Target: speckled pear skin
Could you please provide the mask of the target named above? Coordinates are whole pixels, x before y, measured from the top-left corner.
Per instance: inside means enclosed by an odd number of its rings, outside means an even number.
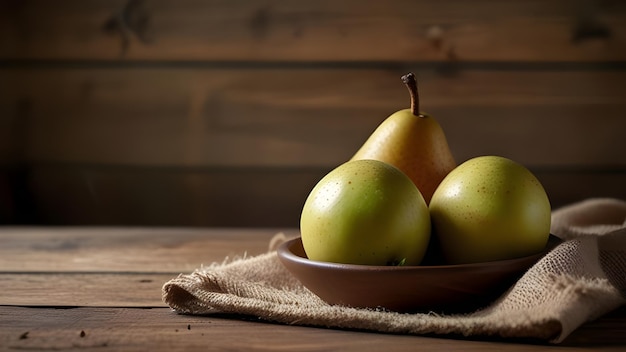
[[[440,244],[442,252],[448,263],[459,264],[504,260],[535,254],[544,249],[549,237],[551,221],[551,208],[548,195],[538,179],[524,166],[510,159],[498,156],[479,156],[466,161],[453,170],[442,182],[436,191],[429,206],[433,227]]]
[[[350,160],[365,159],[375,159],[394,165],[406,174],[414,183],[420,191],[428,205],[436,188],[447,174],[457,166],[448,144],[445,134],[440,125],[432,116],[422,113],[417,116],[412,113],[411,109],[404,109],[393,114],[383,121]]]
[[[414,73],[410,72],[400,78],[409,91],[411,104],[409,109],[400,110],[390,116],[379,125],[353,157],[351,160],[366,159],[373,159],[383,161],[396,167],[408,176],[418,188],[427,204],[429,204],[433,194],[440,183],[447,174],[457,166],[448,144],[444,133],[438,122],[431,116],[420,111],[417,81]]]
[[[417,188],[405,174],[392,165],[376,160],[356,160],[342,164],[323,177],[315,186],[307,198],[302,210],[300,226],[302,242],[309,259],[325,262],[368,265],[417,265],[421,263],[430,239],[430,215],[426,204]]]

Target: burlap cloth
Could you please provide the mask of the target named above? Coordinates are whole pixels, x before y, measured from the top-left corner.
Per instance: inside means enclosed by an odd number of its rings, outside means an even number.
[[[626,301],[626,201],[602,198],[585,200],[553,211],[551,232],[564,240],[531,268],[504,294],[488,306],[469,314],[444,315],[431,313],[398,313],[375,309],[360,309],[328,305],[301,285],[281,264],[274,249],[281,241],[281,235],[274,238],[267,253],[258,256],[238,259],[197,269],[194,273],[179,276],[165,283],[162,290],[164,302],[179,313],[190,314],[230,313],[255,316],[268,321],[289,324],[355,329],[398,334],[448,334],[477,337],[495,336],[518,338],[535,338],[558,344],[579,326],[623,305]]]

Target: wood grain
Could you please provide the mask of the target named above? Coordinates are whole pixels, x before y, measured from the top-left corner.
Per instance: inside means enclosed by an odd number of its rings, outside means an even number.
[[[29,185],[34,193],[33,198],[37,217],[42,224],[69,225],[103,224],[108,225],[163,226],[291,227],[296,229],[299,225],[300,213],[305,200],[312,188],[331,168],[206,168],[202,169],[168,168],[99,167],[64,165],[40,165],[32,167],[29,173]],[[626,199],[626,189],[623,185],[626,169],[580,169],[576,168],[552,169],[532,169],[544,186],[554,207],[592,197],[611,197]]]
[[[219,351],[230,350],[284,351],[379,351],[383,349],[397,351],[431,351],[435,350],[456,351],[551,351],[563,349],[569,351],[622,351],[626,342],[624,321],[626,313],[623,309],[612,313],[596,321],[584,325],[572,334],[558,347],[534,341],[514,341],[495,338],[475,338],[471,340],[457,336],[418,336],[394,335],[275,324],[238,316],[193,316],[176,314],[168,308],[137,309],[129,308],[83,308],[65,309],[0,306],[0,321],[3,325],[0,335],[0,344],[9,349],[54,350],[109,348],[127,351],[163,350],[172,351]]]
[[[90,307],[112,306],[117,307],[141,307],[145,308],[166,306],[161,300],[161,288],[165,282],[176,277],[178,273],[163,274],[141,273],[62,273],[10,274],[0,273],[0,285],[4,288],[0,292],[0,301],[4,305],[29,306]],[[157,263],[154,268],[158,269]]]
[[[626,108],[625,74],[626,50],[626,5],[617,1],[585,0],[540,0],[473,1],[393,0],[383,3],[267,0],[247,1],[75,0],[0,1],[0,223],[228,226],[296,226],[300,207],[313,184],[330,169],[348,159],[383,119],[393,112],[408,106],[408,96],[398,77],[410,70],[418,74],[423,110],[437,117],[446,132],[454,156],[461,162],[477,155],[494,154],[507,156],[539,172],[556,206],[590,196],[624,197]]]
[[[331,169],[349,158],[383,119],[408,105],[408,94],[398,78],[404,72],[379,69],[285,68],[206,67],[25,68],[1,71],[15,84],[0,86],[0,118],[9,126],[6,164],[18,166],[5,177],[5,196],[1,198],[7,223],[140,225],[161,226],[297,226],[301,207],[312,186]],[[477,155],[495,154],[512,158],[538,173],[555,206],[594,196],[626,197],[623,182],[626,168],[626,139],[622,138],[626,125],[626,91],[620,88],[626,77],[622,71],[463,68],[451,77],[432,67],[417,67],[423,109],[437,118],[446,132],[453,153],[459,163]]]
[[[0,107],[4,107],[4,119],[29,121],[20,125],[14,146],[28,162],[79,162],[99,164],[162,166],[248,166],[331,167],[348,159],[383,119],[395,111],[408,107],[408,95],[399,78],[403,72],[378,69],[250,69],[184,68],[108,69],[88,68],[84,69],[21,69],[2,72],[15,81],[15,87],[0,89]],[[438,119],[446,132],[453,153],[459,162],[481,154],[497,154],[509,157],[529,166],[587,165],[626,165],[626,143],[622,131],[626,130],[626,91],[622,89],[626,73],[619,71],[468,69],[459,71],[451,78],[431,68],[415,68],[420,82],[421,108]]]
[[[175,274],[192,271],[200,266],[223,262],[228,258],[233,259],[238,257],[258,255],[266,252],[269,248],[270,241],[277,233],[282,233],[289,237],[296,236],[298,232],[294,228],[276,229],[256,229],[230,228],[218,229],[182,227],[178,228],[102,227],[17,227],[3,226],[0,235],[0,273],[12,274],[69,272],[77,274],[127,272],[131,271],[136,274]]]
[[[104,306],[127,307],[164,307],[161,297],[161,288],[164,283],[182,273],[189,273],[203,266],[266,253],[270,247],[271,239],[279,233],[292,237],[298,235],[295,229],[264,229],[260,230],[242,229],[175,228],[49,227],[3,227],[0,236],[0,293],[0,305],[49,306],[52,301],[56,306],[73,307],[93,307]]]
[[[267,229],[108,228],[82,227],[3,227],[0,233],[0,311],[0,345],[3,349],[52,350],[110,348],[127,351],[144,350],[202,350],[375,351],[383,349],[397,350],[496,351],[546,351],[560,348],[536,341],[516,340],[476,336],[471,339],[445,335],[421,336],[393,335],[276,324],[251,317],[232,315],[189,316],[176,314],[160,301],[161,284],[177,274],[153,271],[162,263],[165,248],[173,253],[168,259],[179,269],[187,268],[188,262],[201,257],[196,247],[204,248],[213,247],[211,257],[236,252],[261,251],[273,232]],[[570,335],[560,347],[572,351],[622,351],[626,343],[626,309],[620,308],[582,326]],[[83,265],[84,261],[71,259],[79,257],[88,258],[110,257],[109,261],[99,261],[99,265]]]
[[[428,61],[618,61],[626,59],[626,7],[620,1],[569,0],[541,1],[534,0],[480,1],[409,1],[395,0],[382,3],[355,1],[248,1],[244,2],[187,0],[174,2],[155,0],[130,2],[133,6],[126,6],[127,1],[69,0],[50,2],[44,1],[4,1],[0,10],[0,58],[9,59],[151,60],[284,61],[394,61],[405,62]]]

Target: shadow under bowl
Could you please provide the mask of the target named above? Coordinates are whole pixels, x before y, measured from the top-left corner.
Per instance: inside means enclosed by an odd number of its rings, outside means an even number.
[[[540,253],[515,259],[478,263],[455,265],[411,266],[378,266],[332,263],[309,260],[306,255],[300,238],[293,239],[282,244],[277,251],[278,257],[285,267],[307,288],[327,303],[362,308],[383,308],[391,311],[406,312],[431,311],[441,313],[460,313],[475,310],[491,302],[502,294],[545,254],[559,243],[560,239],[551,235],[545,250]]]

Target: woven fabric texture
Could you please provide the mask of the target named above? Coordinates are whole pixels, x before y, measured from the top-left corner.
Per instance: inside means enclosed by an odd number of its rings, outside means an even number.
[[[193,273],[183,274],[165,283],[162,290],[164,302],[177,312],[187,314],[231,313],[254,316],[277,323],[356,329],[397,334],[450,334],[475,337],[486,336],[539,339],[555,343],[561,342],[579,326],[623,305],[626,301],[626,202],[617,199],[597,198],[583,201],[553,211],[551,232],[564,240],[534,265],[504,294],[487,306],[471,313],[445,315],[432,313],[399,313],[376,309],[361,309],[327,304],[307,289],[282,266],[274,249],[287,238],[279,234],[270,242],[268,252],[258,256],[233,260],[196,269]]]

